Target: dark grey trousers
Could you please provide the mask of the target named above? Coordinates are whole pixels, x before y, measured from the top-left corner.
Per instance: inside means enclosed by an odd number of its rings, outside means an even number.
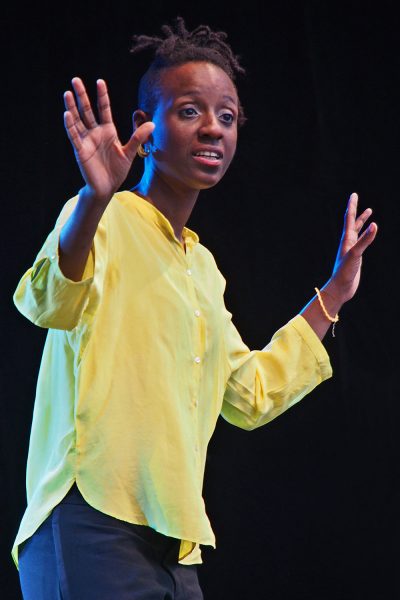
[[[178,564],[179,540],[165,536],[146,526],[130,524],[116,519],[96,510],[86,503],[75,484],[62,502],[56,507],[35,534],[21,546],[19,562],[20,581],[24,600],[204,600],[198,581],[197,566]]]

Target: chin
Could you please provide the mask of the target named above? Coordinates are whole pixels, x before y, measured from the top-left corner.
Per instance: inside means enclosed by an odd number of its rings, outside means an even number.
[[[204,183],[200,185],[199,185],[197,189],[202,190],[210,189],[211,188],[216,186],[221,180],[221,178],[220,178],[214,182]]]
[[[206,176],[206,175],[202,178],[198,178],[196,188],[200,190],[204,189],[208,189],[213,187],[217,185],[223,178],[225,173],[221,174],[222,173],[218,173],[218,174]]]

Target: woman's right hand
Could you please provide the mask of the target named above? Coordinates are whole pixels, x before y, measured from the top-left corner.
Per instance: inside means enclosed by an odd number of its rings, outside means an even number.
[[[81,79],[77,77],[71,80],[75,94],[71,91],[66,91],[64,95],[65,108],[64,121],[67,134],[72,144],[79,167],[86,184],[86,193],[101,203],[107,204],[126,178],[130,169],[140,143],[146,142],[156,125],[150,121],[143,124],[135,130],[127,144],[122,145],[113,122],[109,98],[105,81],[97,80],[97,99],[98,121],[95,117],[84,85]]]

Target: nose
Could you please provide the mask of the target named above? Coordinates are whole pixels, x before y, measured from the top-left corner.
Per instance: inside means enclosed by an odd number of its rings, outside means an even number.
[[[214,139],[218,139],[222,138],[223,134],[222,124],[216,115],[211,113],[207,113],[202,120],[199,132],[199,137],[209,137]]]

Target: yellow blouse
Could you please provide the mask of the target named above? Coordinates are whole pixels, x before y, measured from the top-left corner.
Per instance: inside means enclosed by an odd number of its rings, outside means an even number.
[[[279,330],[263,350],[250,351],[239,335],[223,302],[225,282],[211,255],[192,230],[184,229],[185,250],[174,234],[171,224],[153,205],[130,191],[116,193],[100,221],[82,281],[76,283],[63,276],[58,263],[59,232],[74,208],[77,198],[68,201],[33,265],[23,276],[13,297],[16,305],[23,315],[40,327],[48,328],[38,380],[27,468],[27,505],[13,549],[14,561],[18,564],[18,545],[31,536],[65,495],[75,480],[86,501],[98,510],[127,522],[149,525],[161,533],[181,540],[179,561],[186,564],[201,563],[200,544],[215,546],[215,538],[201,497],[207,446],[220,413],[229,422],[248,431],[267,423],[294,404],[332,373],[327,352],[312,329],[300,314]]]

